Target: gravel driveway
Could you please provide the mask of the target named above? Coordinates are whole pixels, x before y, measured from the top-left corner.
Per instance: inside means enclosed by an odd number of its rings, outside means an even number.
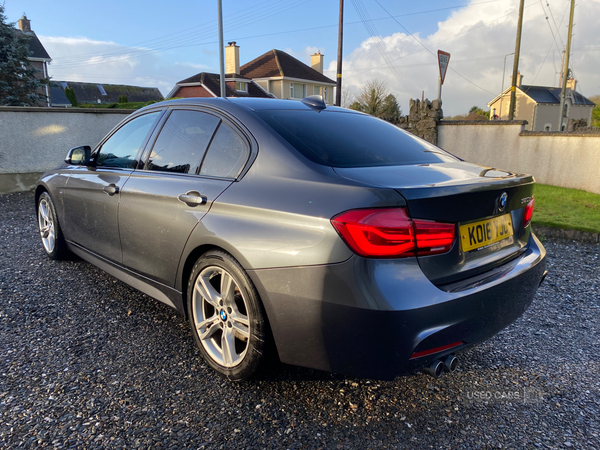
[[[420,373],[391,382],[356,379],[286,366],[270,379],[234,385],[221,379],[203,363],[193,343],[187,322],[172,309],[138,292],[83,261],[55,262],[45,258],[37,235],[32,193],[0,195],[0,448],[118,448],[295,449],[440,448],[600,448],[600,246],[565,242],[546,242],[550,274],[527,313],[497,337],[460,355],[459,369],[436,380]]]

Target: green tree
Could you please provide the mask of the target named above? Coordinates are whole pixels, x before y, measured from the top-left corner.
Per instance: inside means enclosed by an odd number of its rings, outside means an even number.
[[[350,105],[350,109],[359,111],[393,122],[397,121],[401,114],[400,108],[395,96],[389,92],[387,84],[383,81],[374,79],[369,81],[362,87],[360,92],[356,97],[354,102]]]
[[[44,99],[37,91],[49,81],[45,79],[37,79],[35,75],[37,71],[30,63],[28,59],[29,53],[29,36],[14,28],[14,23],[8,23],[4,14],[4,6],[0,5],[0,105],[11,106],[34,106]]]
[[[475,105],[469,110],[469,115],[468,113],[467,117],[473,114],[475,114],[486,118],[489,119],[490,115],[490,111],[486,111],[479,107]]]
[[[78,102],[74,91],[73,88],[67,87],[64,90],[65,95],[72,105],[73,107],[77,107],[78,106]]]
[[[590,97],[590,100],[594,102],[597,105],[593,108],[592,113],[591,126],[598,127],[600,127],[600,95],[595,95]]]

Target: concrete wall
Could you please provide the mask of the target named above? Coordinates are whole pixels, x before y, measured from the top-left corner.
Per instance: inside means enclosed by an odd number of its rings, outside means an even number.
[[[56,167],[62,163],[69,149],[81,145],[89,145],[93,148],[110,130],[133,111],[129,110],[84,109],[68,108],[52,109],[48,108],[0,107],[0,178],[0,192],[23,190],[31,188],[37,174]]]
[[[544,133],[521,131],[525,124],[521,121],[507,122],[485,122],[443,121],[438,124],[438,145],[453,154],[474,163],[517,172],[533,174],[540,183],[584,190],[600,194],[600,133]]]

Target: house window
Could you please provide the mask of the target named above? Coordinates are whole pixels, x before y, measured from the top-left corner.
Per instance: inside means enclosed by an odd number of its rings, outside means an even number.
[[[247,92],[248,90],[248,83],[246,82],[236,82],[236,90],[242,92]]]
[[[101,85],[97,85],[97,87],[99,91],[102,94],[100,95],[106,96],[107,94],[103,86]]]
[[[321,95],[321,90],[320,86],[313,86],[313,95]]]
[[[322,96],[323,96],[325,102],[329,101],[328,100],[328,89],[327,87],[323,87],[323,92]]]
[[[305,92],[306,86],[305,84],[295,83],[290,83],[290,97],[294,99],[303,99],[305,96]]]
[[[565,102],[563,109],[563,117],[568,117],[569,113],[569,105],[566,103]]]

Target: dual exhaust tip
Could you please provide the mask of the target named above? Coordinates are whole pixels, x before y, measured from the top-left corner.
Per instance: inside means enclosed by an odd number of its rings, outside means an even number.
[[[423,372],[435,378],[439,378],[445,370],[447,372],[452,372],[457,368],[458,359],[453,355],[448,355],[445,359],[441,360],[437,360],[432,363],[428,366],[423,368]]]

